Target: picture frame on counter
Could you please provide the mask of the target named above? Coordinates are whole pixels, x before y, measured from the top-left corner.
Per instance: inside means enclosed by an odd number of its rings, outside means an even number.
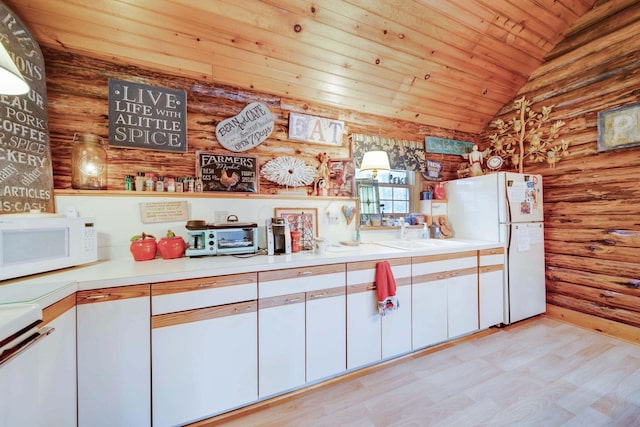
[[[274,216],[277,217],[284,218],[289,225],[291,231],[301,231],[301,242],[302,250],[314,250],[314,239],[318,234],[318,212],[317,208],[274,208]]]
[[[597,124],[598,132],[598,141],[597,146],[599,152],[640,145],[640,103],[635,103],[608,110],[598,112]]]

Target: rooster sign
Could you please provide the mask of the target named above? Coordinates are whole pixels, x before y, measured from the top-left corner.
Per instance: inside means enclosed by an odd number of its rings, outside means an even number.
[[[198,152],[198,162],[197,169],[199,176],[203,182],[203,191],[252,192],[257,193],[257,158],[250,156],[243,156]]]

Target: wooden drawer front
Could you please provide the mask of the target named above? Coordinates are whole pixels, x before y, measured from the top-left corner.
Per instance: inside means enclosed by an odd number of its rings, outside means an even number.
[[[477,267],[468,267],[470,268],[457,269],[442,271],[431,273],[427,273],[414,276],[413,280],[413,284],[417,284],[422,283],[447,279],[463,276],[470,275],[476,276],[478,273]]]
[[[309,301],[321,299],[334,297],[338,296],[342,296],[346,294],[346,290],[344,286],[337,287],[324,289],[323,289],[306,292],[306,301]]]
[[[494,248],[479,250],[479,256],[482,257],[490,255],[497,255],[501,254],[504,255],[505,251],[505,247],[496,247],[498,248]]]
[[[173,313],[163,314],[152,316],[152,328],[159,328],[212,319],[255,312],[257,311],[257,301],[251,301],[214,307],[210,307]]]
[[[310,292],[323,289],[337,287],[345,285],[345,264],[333,264],[331,265],[271,271],[258,273],[258,294],[260,299],[300,292]]]
[[[479,261],[479,265],[481,266],[500,265],[504,265],[504,260],[505,262],[504,255],[502,254],[497,254],[493,255],[490,255],[480,256]]]
[[[257,273],[245,273],[243,274],[237,274],[221,276],[217,276],[202,278],[163,282],[156,283],[152,284],[152,296],[156,296],[208,289],[248,284],[253,284],[257,283]]]
[[[158,283],[152,285],[152,297],[151,308],[154,315],[221,305],[253,300],[257,300],[257,275],[254,273],[213,277],[202,279]],[[173,292],[177,289],[182,289],[182,291]]]
[[[352,294],[376,290],[375,276],[376,274],[376,266],[379,261],[366,261],[368,262],[349,263],[347,266],[347,293]],[[397,287],[406,286],[411,286],[411,270],[410,258],[397,260],[390,260],[392,271]]]
[[[144,284],[146,285],[136,285],[99,289],[83,291],[79,291],[76,295],[76,304],[88,304],[142,297],[149,297],[151,292],[150,289],[150,285]]]
[[[47,307],[43,311],[43,323],[39,325],[40,327],[46,325],[54,320],[71,309],[75,309],[76,303],[76,294],[71,294],[66,297]]]
[[[414,258],[414,263],[412,267],[414,277],[420,275],[441,272],[477,267],[478,260],[475,252],[465,252],[466,256],[464,257],[448,258],[442,258],[439,256]],[[456,254],[447,254],[451,256]]]
[[[479,274],[487,273],[495,271],[503,271],[504,269],[504,264],[494,264],[492,265],[480,266],[478,270]]]
[[[258,299],[258,308],[261,310],[281,306],[289,305],[294,304],[305,303],[306,298],[306,294],[303,292],[299,293],[263,298]]]

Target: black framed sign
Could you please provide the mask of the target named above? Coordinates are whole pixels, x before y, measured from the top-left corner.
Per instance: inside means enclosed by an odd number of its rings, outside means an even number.
[[[202,152],[198,151],[196,169],[199,177],[203,183],[203,191],[216,191],[243,192],[258,193],[258,176],[257,157],[210,153]]]
[[[138,83],[109,79],[108,85],[109,93],[109,145],[114,147],[133,148],[187,153],[186,95],[184,91],[171,90]]]
[[[34,210],[50,213],[55,212],[52,164],[48,123],[47,96],[44,58],[37,42],[19,18],[7,6],[0,2],[0,41],[29,86],[29,92],[23,95],[1,95],[0,100],[0,121],[2,125],[0,140],[0,213],[22,213]]]

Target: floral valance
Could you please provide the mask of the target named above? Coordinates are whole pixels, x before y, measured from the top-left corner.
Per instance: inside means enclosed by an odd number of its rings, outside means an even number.
[[[364,153],[368,151],[385,151],[389,154],[390,168],[400,170],[421,171],[422,167],[425,162],[426,154],[424,146],[424,141],[411,141],[370,135],[358,134],[351,134],[352,154],[356,165],[359,169]]]

